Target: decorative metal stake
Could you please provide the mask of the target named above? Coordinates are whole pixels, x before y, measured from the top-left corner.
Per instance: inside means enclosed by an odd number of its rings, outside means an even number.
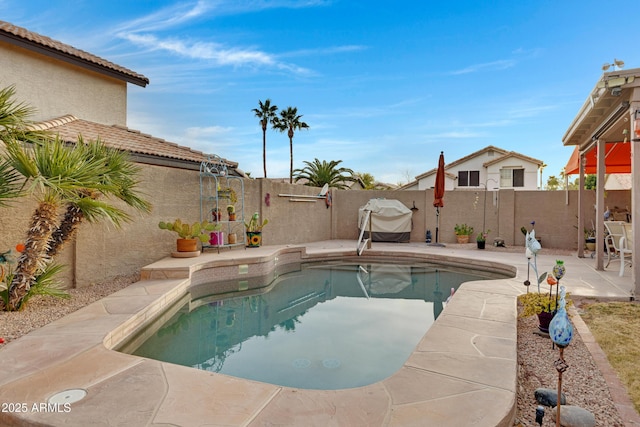
[[[560,427],[561,396],[562,382],[562,373],[567,370],[568,366],[564,359],[563,354],[564,349],[568,346],[572,339],[573,335],[573,326],[570,321],[566,312],[565,287],[559,285],[560,279],[564,276],[565,270],[563,263],[557,263],[554,269],[554,274],[558,281],[557,285],[560,289],[560,299],[557,307],[557,311],[549,326],[549,333],[552,340],[559,348],[560,352],[559,359],[554,362],[554,366],[558,372],[558,382],[556,414],[556,427]],[[556,272],[556,267],[559,267],[558,272]]]

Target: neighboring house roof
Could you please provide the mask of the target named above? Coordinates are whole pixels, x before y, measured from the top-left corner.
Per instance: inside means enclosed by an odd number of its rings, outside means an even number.
[[[143,75],[118,65],[92,54],[75,48],[66,44],[4,21],[0,21],[0,40],[29,50],[35,52],[103,74],[109,75],[114,78],[138,85],[143,87],[149,84],[149,79]]]
[[[417,179],[413,181],[407,183],[401,186],[396,188],[396,189],[401,190],[407,189],[414,186],[418,185],[420,179],[423,179],[430,176],[435,174],[437,172],[437,168],[435,168],[431,170],[424,173],[417,177],[416,176]],[[445,171],[445,178],[448,178],[452,180],[456,180],[457,179],[457,175]]]
[[[508,151],[491,145],[479,150],[445,165],[445,169],[448,169],[457,165],[465,162],[486,152],[491,151],[495,151],[500,155],[504,155],[510,152]],[[437,168],[435,168],[420,175],[416,176],[416,181],[422,179],[436,172]]]
[[[545,162],[521,154],[513,151],[506,150],[490,145],[480,150],[474,152],[470,154],[445,165],[445,170],[454,167],[478,156],[490,151],[493,151],[497,153],[496,158],[483,164],[486,167],[512,157],[528,161],[536,164],[541,165]],[[437,168],[435,168],[416,176],[416,181],[418,181],[436,173]],[[455,179],[457,176],[449,176]],[[404,185],[407,186],[413,183],[411,183]]]
[[[484,163],[483,166],[487,167],[494,164],[501,162],[509,158],[516,158],[533,163],[541,166],[544,162],[540,160],[511,151],[504,155],[493,160]]]
[[[208,154],[186,147],[121,126],[115,125],[105,125],[77,118],[71,115],[67,115],[62,117],[38,123],[32,126],[35,130],[46,130],[58,135],[60,139],[70,143],[76,143],[79,135],[85,140],[94,140],[99,139],[107,146],[132,153],[132,159],[136,162],[198,170],[201,162],[207,160]],[[237,163],[222,159],[228,167],[234,169],[238,167]]]
[[[375,181],[373,187],[374,190],[392,190],[399,189],[399,186],[395,184],[381,182],[379,181]]]

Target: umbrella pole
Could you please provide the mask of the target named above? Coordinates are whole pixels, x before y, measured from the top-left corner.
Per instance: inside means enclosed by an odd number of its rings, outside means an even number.
[[[435,242],[437,243],[439,242],[438,237],[439,239],[439,207],[436,207],[436,217],[437,221],[436,223]]]

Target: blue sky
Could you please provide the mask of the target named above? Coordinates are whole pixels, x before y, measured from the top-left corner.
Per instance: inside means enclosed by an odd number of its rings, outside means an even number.
[[[262,131],[251,110],[268,98],[281,109],[294,105],[311,129],[294,134],[294,167],[303,167],[303,160],[343,160],[341,166],[372,174],[379,181],[401,184],[436,166],[439,152],[444,151],[447,164],[490,144],[545,161],[544,179],[559,174],[573,150],[562,145],[561,138],[602,73],[601,66],[617,58],[625,61],[625,68],[640,67],[640,51],[632,41],[632,29],[638,24],[636,15],[598,1],[444,1],[251,0],[184,1],[0,0],[0,18],[92,53],[147,76],[151,83],[145,88],[129,85],[128,127],[232,160],[255,177],[262,177]],[[289,176],[289,142],[285,132],[267,131],[267,170],[269,178]]]

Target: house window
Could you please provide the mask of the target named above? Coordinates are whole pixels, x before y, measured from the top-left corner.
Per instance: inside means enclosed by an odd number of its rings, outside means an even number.
[[[524,187],[524,169],[500,169],[500,187]]]
[[[479,171],[458,171],[458,187],[479,187]]]

